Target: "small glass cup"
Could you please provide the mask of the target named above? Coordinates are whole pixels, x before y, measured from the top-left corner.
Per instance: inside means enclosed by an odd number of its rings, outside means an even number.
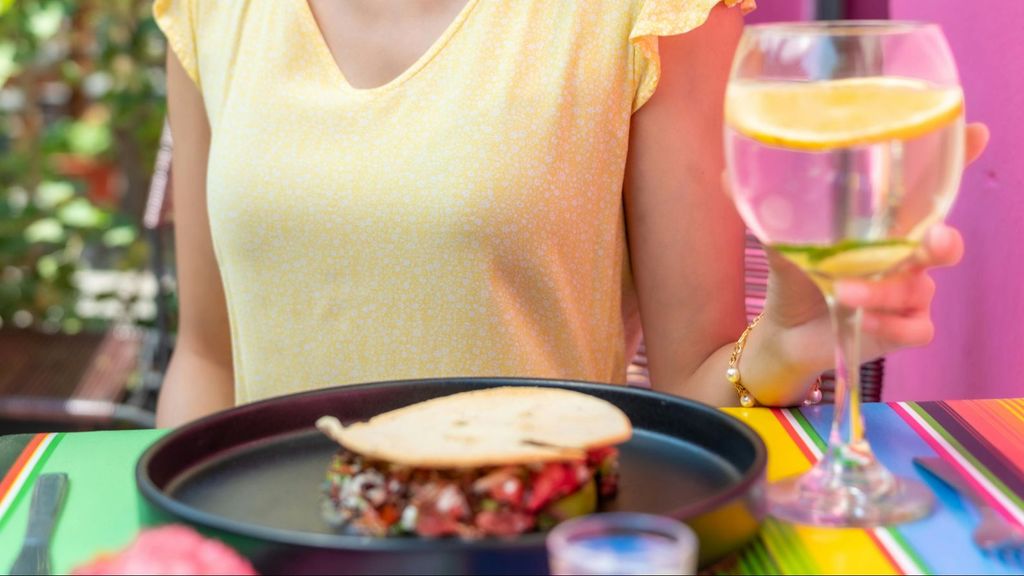
[[[699,547],[697,535],[686,525],[666,517],[635,513],[607,513],[590,515],[565,522],[552,529],[547,539],[551,575],[663,574],[668,575],[691,575],[696,573]]]

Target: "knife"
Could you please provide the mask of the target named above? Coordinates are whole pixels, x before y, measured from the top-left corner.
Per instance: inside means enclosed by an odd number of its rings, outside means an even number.
[[[21,550],[10,571],[11,574],[46,575],[51,574],[50,561],[50,540],[67,491],[68,477],[63,473],[42,474],[36,482],[29,510],[28,526]]]

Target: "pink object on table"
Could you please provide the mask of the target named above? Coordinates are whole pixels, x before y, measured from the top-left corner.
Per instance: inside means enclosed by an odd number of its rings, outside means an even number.
[[[168,575],[212,575],[223,574],[254,575],[258,574],[250,563],[231,548],[217,540],[205,538],[193,529],[182,525],[171,525],[143,531],[126,549],[111,555],[104,555],[72,571],[73,575],[118,575],[141,574]]]

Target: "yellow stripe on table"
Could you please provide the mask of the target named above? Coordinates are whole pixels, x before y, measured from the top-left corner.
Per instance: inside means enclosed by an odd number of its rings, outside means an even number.
[[[763,528],[761,538],[783,573],[790,574],[813,572],[824,574],[901,574],[867,531],[860,529],[819,528],[791,525],[770,518]],[[789,433],[771,410],[732,408],[723,410],[746,423],[760,435],[768,449],[768,480],[773,481],[808,470],[811,464]]]

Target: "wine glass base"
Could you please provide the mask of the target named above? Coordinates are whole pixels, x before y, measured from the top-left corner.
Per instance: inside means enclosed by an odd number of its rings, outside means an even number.
[[[886,490],[869,495],[855,487],[842,486],[816,490],[808,488],[805,475],[788,478],[769,485],[767,495],[770,514],[782,520],[799,524],[830,527],[853,527],[868,528],[910,522],[928,516],[934,505],[933,493],[922,482],[907,478],[894,478]]]

